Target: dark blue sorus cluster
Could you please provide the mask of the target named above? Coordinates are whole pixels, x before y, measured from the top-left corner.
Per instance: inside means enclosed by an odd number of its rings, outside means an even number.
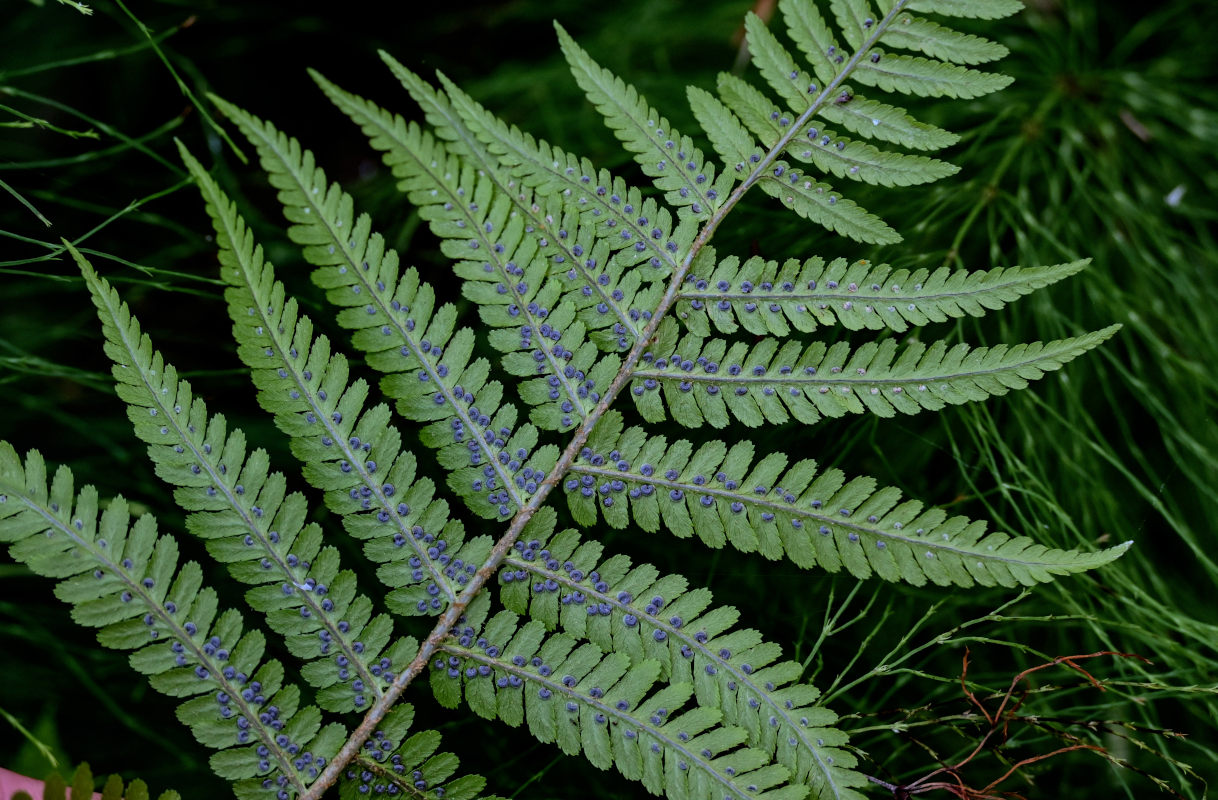
[[[248,707],[261,708],[258,714],[259,722],[274,731],[276,744],[291,756],[295,756],[293,763],[297,771],[314,779],[327,762],[325,758],[304,750],[284,732],[285,723],[280,717],[280,709],[275,705],[267,705],[262,683],[257,680],[250,680],[246,673],[238,671],[229,664],[220,670],[224,678],[244,688],[240,692],[241,698]],[[251,722],[248,717],[231,707],[234,698],[223,688],[214,695],[220,717],[234,720],[237,744],[249,743]],[[203,646],[204,652],[220,661],[228,660],[228,651],[221,647],[220,637],[214,635]],[[262,782],[262,788],[281,787],[276,796],[281,800],[287,800],[289,794],[285,788],[289,782],[287,776],[281,774],[276,778],[267,777]],[[259,745],[256,750],[259,759],[258,770],[265,772],[272,769],[271,753],[266,745]],[[181,643],[175,641],[172,646],[178,665],[185,665],[184,649]],[[199,680],[212,681],[211,671],[200,664],[194,671]],[[198,632],[195,623],[187,622],[183,628],[190,636]]]
[[[535,539],[526,543],[517,541],[513,547],[519,554],[519,560],[526,562],[538,562],[553,574],[561,568],[567,573],[567,579],[564,584],[586,582],[590,592],[574,589],[561,595],[560,602],[564,605],[585,605],[588,616],[610,616],[615,607],[632,602],[633,598],[628,592],[618,592],[615,603],[608,598],[609,586],[595,570],[586,574],[569,560],[560,563],[548,549],[543,549],[540,541]],[[532,583],[531,588],[537,594],[556,592],[564,589],[555,578],[545,575],[538,575],[539,580]],[[501,581],[507,583],[529,581],[529,572],[524,569],[506,569],[500,571]],[[648,614],[655,614],[663,605],[663,597],[654,597],[650,606]],[[632,627],[638,623],[637,617],[627,613],[625,620],[626,627]],[[662,641],[663,637],[659,636],[656,641]],[[601,597],[592,597],[593,592]]]
[[[282,583],[282,590],[285,597],[297,595],[303,598],[310,594],[323,598],[316,605],[326,612],[333,611],[334,603],[327,597],[328,587],[309,576],[301,584]],[[366,688],[362,680],[357,679],[351,682],[351,689],[354,693],[353,704],[358,709],[367,705]],[[339,679],[344,682],[350,680],[349,658],[342,652],[336,655],[337,674]],[[324,627],[316,633],[321,642],[320,651],[321,655],[328,655],[334,643],[333,633]],[[371,668],[372,674],[379,675],[387,682],[393,681],[393,673],[388,671],[391,665],[389,659],[385,658]],[[339,620],[333,625],[340,635],[347,635],[351,630],[351,624],[345,620]],[[305,619],[313,618],[310,601],[304,600],[299,609],[300,616]],[[350,643],[350,650],[358,655],[365,651],[364,643],[358,640]]]
[[[577,381],[576,394],[581,400],[585,400],[594,405],[600,401],[602,395],[597,391],[597,385],[595,380],[587,376],[584,371],[568,365],[563,370],[564,376],[570,380]],[[560,407],[563,413],[561,424],[564,428],[573,424],[571,414],[576,412],[575,404],[568,399],[562,401]],[[549,397],[554,400],[558,400],[560,380],[557,376],[550,376],[547,381],[550,388]]]
[[[444,575],[460,586],[464,586],[475,573],[477,568],[474,563],[466,563],[460,558],[453,558],[447,551],[449,544],[445,539],[438,539],[432,534],[425,532],[423,528],[416,525],[410,530],[414,539],[426,547],[425,554],[432,561],[444,567]],[[433,581],[428,583],[425,590],[430,599],[420,599],[415,607],[421,612],[425,612],[429,609],[438,610],[444,606],[444,601],[440,598],[441,588]],[[417,555],[409,558],[408,563],[412,570],[411,576],[414,581],[423,581],[426,575],[421,558]],[[396,547],[404,546],[407,540],[403,534],[397,532],[392,539]]]
[[[354,762],[345,773],[346,779],[354,783],[358,794],[396,796],[403,795],[404,791],[398,784],[407,782],[420,793],[430,789],[432,797],[441,798],[445,795],[445,788],[430,786],[422,769],[413,769],[407,778],[407,768],[401,755],[392,751],[399,745],[391,740],[384,731],[378,730],[364,744],[359,759],[363,761],[370,760],[382,765],[377,771],[365,768]],[[385,771],[390,771],[401,778],[388,775]]]
[[[598,495],[604,507],[611,507],[614,503],[614,495],[626,491],[625,481],[613,476],[602,477],[598,484],[597,478],[591,475],[584,475],[578,478],[574,477],[565,480],[564,487],[568,492],[577,490],[588,499]],[[615,450],[610,453],[608,460],[588,447],[583,447],[577,461],[583,461],[595,467],[601,467],[608,463],[623,472],[628,471],[632,464],[623,459],[619,451]],[[650,496],[656,489],[650,483],[628,489],[628,495],[632,498],[643,496]]]
[[[522,446],[513,452],[501,449],[497,455],[497,460],[512,476],[513,482],[517,488],[530,495],[537,490],[538,482],[545,477],[543,471],[524,465],[531,454]],[[473,479],[469,487],[476,493],[486,492],[486,502],[494,508],[500,516],[505,517],[514,512],[511,494],[499,484],[498,471],[489,463],[482,468],[482,478]],[[501,428],[499,432],[502,438],[496,438],[497,446],[504,447],[504,439],[509,438],[512,433],[506,428]]]
[[[548,323],[520,325],[520,349],[531,349],[533,362],[535,362],[537,374],[542,375],[548,373],[549,369],[546,364],[546,348],[554,358],[567,362],[575,357],[575,352],[558,343],[563,337],[563,332]],[[527,308],[533,317],[543,319],[549,316],[549,309],[532,301]],[[540,347],[533,347],[533,334],[554,343],[550,346],[543,342]],[[514,302],[508,306],[508,313],[514,316],[521,312]],[[552,399],[558,399],[558,391],[554,389],[548,396]]]
[[[619,337],[616,343],[619,349],[628,349],[631,343],[626,326],[619,322],[612,324],[612,332]],[[649,309],[629,308],[626,313],[632,321],[650,321],[654,313]],[[597,286],[608,288],[612,285],[611,273],[605,271],[596,276]],[[609,290],[609,298],[616,303],[625,301],[625,293],[615,286]],[[601,301],[592,306],[597,315],[604,316],[610,314],[610,307],[608,303]],[[584,284],[580,289],[581,296],[591,298],[595,292],[590,284]],[[570,269],[565,276],[574,282],[580,278],[575,269]],[[597,266],[595,259],[589,259],[585,265],[591,270]],[[654,266],[660,266],[658,259],[653,258]],[[592,322],[592,327],[597,327],[598,323]],[[640,216],[640,220],[646,219]],[[659,230],[655,229],[652,234]]]
[[[673,373],[691,373],[699,366],[705,374],[714,375],[719,373],[721,367],[719,363],[704,356],[700,356],[695,359],[684,358],[680,353],[667,357],[656,357],[651,353],[647,353],[642,356],[643,361],[659,370],[666,369]],[[642,396],[645,392],[658,389],[660,382],[652,377],[647,377],[640,381],[635,381],[632,391],[635,396]],[[743,366],[735,363],[727,366],[724,372],[732,379],[746,373]],[[724,386],[718,382],[710,381],[705,384],[706,394],[715,395],[719,393]],[[754,365],[749,371],[753,377],[760,378],[765,377],[770,371],[762,365]],[[780,365],[775,370],[779,376],[789,376],[795,371],[791,365]],[[735,386],[734,393],[739,396],[745,395],[753,388],[746,383]],[[683,380],[678,383],[678,389],[684,393],[692,390],[694,381]],[[773,396],[777,390],[772,386],[759,387],[764,395]],[[787,389],[792,397],[802,395],[803,389],[794,386]],[[816,375],[817,367],[809,366],[802,369],[805,375]],[[841,367],[835,367],[832,371],[841,373]]]
[[[626,480],[636,484],[640,478],[651,479],[656,475],[656,467],[648,462],[638,466],[637,473],[622,476],[609,474],[598,477],[587,474],[565,480],[564,487],[568,492],[578,490],[585,497],[600,496],[602,505],[609,507],[613,505],[613,496],[625,491],[631,499],[654,494],[655,486],[651,483],[645,483],[626,489]],[[723,490],[736,492],[740,487],[740,481],[730,477],[722,470],[709,477],[698,473],[690,478],[682,478],[680,471],[670,467],[662,475],[663,480],[701,487],[710,485],[712,480],[721,485]],[[797,529],[803,528],[806,513],[794,507],[798,499],[795,494],[780,486],[769,487],[760,484],[753,487],[752,493],[759,497],[773,496],[771,502],[779,501],[792,509],[791,526]],[[577,460],[595,467],[609,466],[606,471],[629,472],[631,465],[618,450],[610,451],[608,459],[585,446]],[[674,502],[685,502],[684,488],[673,487],[668,490],[668,498]],[[813,515],[824,514],[824,500],[813,499],[807,504]],[[711,494],[701,494],[698,499],[701,505],[708,508],[715,504],[717,498]],[[728,506],[734,514],[744,513],[744,503],[733,499]],[[761,521],[772,522],[776,515],[772,511],[764,510],[760,514]],[[850,518],[854,512],[849,508],[840,508],[837,513],[843,518]],[[818,533],[828,536],[833,532],[828,525],[820,525]],[[851,542],[861,541],[858,532],[850,531],[847,536]],[[874,524],[879,522],[879,516],[869,515],[866,522]],[[887,545],[881,539],[877,544],[878,549],[885,549]],[[893,526],[899,530],[902,526],[898,523]],[[918,529],[919,535],[925,531]]]
[[[636,209],[632,203],[626,202],[623,206],[623,199],[619,194],[610,192],[605,186],[601,185],[594,190],[597,196],[603,198],[607,196],[610,203],[620,208],[625,215],[633,215]],[[630,230],[622,230],[620,234],[622,244],[618,245],[616,249],[626,245],[635,236]],[[665,236],[665,232],[657,227],[650,231],[651,238],[657,242]],[[665,244],[665,249],[672,253],[676,253],[680,247],[673,241],[669,239]],[[633,246],[635,251],[641,253],[648,249],[644,241],[636,240]],[[652,267],[659,268],[663,266],[659,258],[653,256],[649,262]],[[645,229],[650,222],[644,215],[637,219],[639,226]],[[617,227],[617,219],[610,218],[605,221],[605,227],[612,228]],[[578,179],[582,184],[590,185],[593,179],[587,175],[583,175]],[[600,208],[593,208],[590,213],[597,218],[603,213]],[[574,175],[575,170],[568,166],[565,171],[568,176]],[[701,211],[700,207],[695,203],[695,214]],[[717,196],[712,189],[707,196]]]
[[[443,657],[437,658],[433,663],[436,669],[443,669],[450,678],[458,678],[464,675],[468,679],[486,678],[492,674],[492,668],[487,664],[471,665],[462,669],[463,658],[452,654],[447,659]],[[458,643],[464,647],[476,646],[490,658],[499,658],[503,648],[488,642],[485,637],[474,638],[477,632],[471,627],[465,626],[459,632],[453,631]],[[511,666],[522,670],[529,668],[544,679],[555,675],[553,667],[545,663],[539,655],[531,658],[518,654],[511,658]],[[495,678],[498,689],[521,688],[524,680],[518,675],[512,673]],[[579,682],[574,675],[564,675],[558,680],[562,685],[573,690]],[[598,700],[604,697],[606,691],[599,687],[592,687],[587,690],[587,697]],[[537,694],[540,699],[547,700],[553,698],[553,691],[544,686],[539,689]],[[623,699],[616,702],[616,708],[621,711],[629,711],[630,703]],[[596,713],[593,720],[598,724],[606,724],[607,720],[604,714]],[[578,712],[578,704],[569,701],[565,707],[570,713]],[[627,738],[634,738],[634,731],[626,731]]]

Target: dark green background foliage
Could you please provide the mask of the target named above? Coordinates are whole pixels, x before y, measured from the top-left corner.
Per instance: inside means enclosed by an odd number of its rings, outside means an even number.
[[[1114,4],[1033,0],[1027,12],[984,29],[1013,52],[999,67],[1017,80],[1003,93],[921,115],[965,135],[945,157],[964,167],[959,175],[926,188],[858,192],[858,200],[906,235],[888,250],[853,244],[753,202],[715,235],[719,253],[866,257],[907,267],[1035,265],[1093,257],[1092,268],[997,315],[937,326],[936,334],[980,344],[1062,338],[1120,321],[1126,328],[1101,348],[1024,392],[935,414],[764,429],[756,439],[834,465],[1053,546],[1090,548],[1134,538],[1130,554],[1099,572],[1061,579],[987,619],[1013,593],[981,588],[953,593],[807,572],[757,558],[731,558],[661,536],[606,533],[613,547],[704,584],[808,666],[807,676],[828,691],[867,773],[905,782],[967,754],[979,738],[957,681],[965,645],[972,650],[971,680],[1001,691],[1017,672],[1054,656],[1114,649],[1151,658],[1088,662],[1109,691],[1100,693],[1063,668],[1036,674],[1024,710],[1134,766],[1119,770],[1095,754],[1078,752],[1027,767],[1002,787],[1041,797],[1149,796],[1159,778],[1185,797],[1202,797],[1202,777],[1218,777],[1217,607],[1218,429],[1215,213],[1218,91],[1213,88],[1218,7],[1208,3]],[[89,18],[65,5],[8,0],[0,43],[0,178],[12,191],[0,192],[0,438],[74,468],[80,480],[154,510],[170,531],[180,523],[114,395],[91,304],[57,239],[71,239],[123,293],[146,329],[209,402],[286,469],[284,440],[253,404],[248,380],[233,353],[202,204],[186,184],[171,138],[210,158],[286,281],[323,325],[319,294],[304,278],[261,170],[242,163],[181,90],[130,16],[107,0]],[[683,87],[713,85],[715,73],[737,64],[744,2],[466,2],[435,5],[408,24],[386,21],[399,5],[350,0],[339,5],[149,0],[130,4],[193,96],[212,90],[300,138],[436,286],[459,296],[445,260],[358,130],[320,96],[305,67],[402,114],[414,110],[374,53],[382,47],[422,75],[438,67],[503,118],[631,179],[629,161],[567,74],[548,21],[557,18],[597,60],[635,85],[682,130],[693,130]],[[90,631],[74,627],[46,581],[0,563],[0,707],[57,746],[62,757],[204,798],[225,790],[164,699],[129,671],[125,654],[98,650]],[[613,773],[591,775],[586,764],[461,713],[442,718],[426,701],[415,705],[465,762],[503,796],[612,797],[638,791]],[[1015,724],[1006,747],[978,758],[964,773],[980,787],[1018,761],[1072,743],[1028,724]],[[0,728],[0,766],[43,772],[14,729]],[[847,628],[822,640],[825,614],[850,598]],[[237,604],[241,596],[215,568],[210,581]],[[203,548],[184,540],[187,557],[201,558]],[[1090,730],[1073,721],[1114,721]],[[47,228],[15,192],[54,225]]]

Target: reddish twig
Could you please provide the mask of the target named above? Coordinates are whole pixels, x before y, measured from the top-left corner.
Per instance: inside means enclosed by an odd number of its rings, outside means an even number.
[[[935,790],[943,790],[962,800],[1002,800],[1006,798],[1024,798],[1016,792],[996,792],[996,787],[1024,767],[1071,751],[1084,750],[1107,753],[1102,747],[1080,741],[1077,737],[1064,733],[1060,734],[1073,743],[1049,752],[1023,758],[1012,765],[1000,776],[980,789],[971,787],[959,773],[985,749],[998,734],[996,749],[1008,740],[1010,722],[1030,721],[1030,717],[1022,716],[1017,713],[1023,703],[1024,695],[1016,696],[1016,691],[1021,683],[1034,673],[1055,666],[1064,665],[1083,675],[1089,684],[1101,691],[1107,691],[1102,683],[1076,662],[1103,656],[1134,658],[1149,664],[1148,659],[1136,654],[1108,651],[1062,656],[1024,670],[1016,674],[1003,694],[996,710],[991,712],[968,686],[969,652],[966,648],[963,658],[960,680],[963,693],[970,704],[978,709],[988,725],[988,729],[968,755],[956,763],[942,766],[910,783],[897,785],[876,781],[890,790],[895,800],[905,800]],[[939,776],[946,776],[938,780],[931,780]]]

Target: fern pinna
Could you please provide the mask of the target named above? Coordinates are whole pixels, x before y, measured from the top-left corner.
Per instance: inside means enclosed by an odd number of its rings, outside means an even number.
[[[897,243],[900,234],[826,181],[908,186],[952,175],[956,167],[925,155],[956,140],[890,102],[897,95],[970,98],[1004,87],[1006,78],[970,66],[1003,56],[1004,47],[920,16],[997,18],[1019,9],[1015,0],[832,0],[833,29],[812,0],[780,0],[779,9],[798,56],[751,13],[745,26],[762,87],[725,73],[713,92],[690,87],[689,104],[715,154],[711,156],[557,29],[576,80],[653,185],[645,190],[502,122],[440,74],[434,86],[382,53],[426,120],[412,123],[315,75],[323,92],[367,134],[451,259],[498,363],[476,354],[477,329],[397,255],[295,138],[219,98],[212,99],[256,149],[307,263],[393,407],[371,400],[371,390],[289,296],[237,211],[202,165],[182,149],[214,224],[237,351],[310,483],[390,588],[380,609],[341,561],[335,532],[308,521],[308,501],[181,381],[111,287],[76,253],[134,429],[210,555],[225,565],[300,666],[307,696],[264,651],[266,637],[203,585],[199,564],[179,564],[176,540],[117,498],[104,505],[89,486],[77,493],[65,467],[49,483],[43,457],[0,447],[0,536],[37,572],[64,579],[57,591],[106,646],[133,648],[132,663],[161,692],[188,698],[179,711],[241,798],[316,798],[336,784],[342,796],[476,797],[486,781],[462,776],[432,730],[409,735],[412,712],[399,696],[426,669],[437,701],[506,722],[672,798],[857,798],[866,779],[804,671],[700,587],[613,553],[577,529],[561,529],[549,496],[557,490],[578,526],[639,527],[855,576],[945,586],[1032,584],[1106,564],[1129,544],[1094,553],[1062,552],[901,497],[896,490],[773,451],[761,457],[748,439],[695,445],[654,424],[721,428],[939,408],[1016,390],[1105,340],[1115,328],[1048,343],[987,347],[885,338],[854,345],[809,337],[823,327],[902,333],[928,322],[981,314],[1081,270],[1083,263],[963,272],[916,270],[820,257],[775,261],[718,254],[709,242],[727,215],[753,186],[809,221],[864,243]],[[472,533],[404,445],[393,415],[412,423],[447,475],[447,490],[480,520]]]

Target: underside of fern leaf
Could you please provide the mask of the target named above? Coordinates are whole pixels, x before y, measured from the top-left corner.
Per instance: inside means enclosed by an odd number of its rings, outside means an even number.
[[[998,18],[1019,8],[1013,0],[831,0],[780,0],[773,30],[753,13],[744,24],[755,75],[722,74],[712,89],[690,86],[687,97],[700,130],[676,131],[667,116],[558,27],[559,43],[576,81],[631,157],[642,187],[505,123],[440,73],[433,85],[385,53],[381,56],[423,114],[413,122],[313,74],[323,93],[364,131],[450,260],[477,323],[401,257],[299,140],[221,98],[212,99],[254,146],[312,274],[364,364],[349,361],[291,297],[220,184],[182,147],[214,228],[237,354],[335,524],[310,523],[307,500],[178,376],[110,285],[76,252],[135,431],[211,556],[228,567],[316,692],[311,706],[235,610],[221,612],[197,564],[177,565],[177,543],[146,517],[132,524],[120,498],[103,513],[91,488],[76,494],[65,469],[49,485],[41,457],[0,444],[0,538],[37,572],[65,579],[58,592],[107,645],[136,649],[131,662],[163,692],[192,697],[179,713],[204,744],[222,749],[211,763],[245,797],[315,800],[337,783],[341,796],[474,797],[485,785],[479,776],[457,777],[433,730],[408,734],[414,711],[399,698],[427,670],[436,700],[514,726],[673,800],[858,798],[868,779],[802,668],[687,579],[605,551],[592,534],[602,521],[819,569],[922,586],[1031,585],[1106,565],[1130,544],[1090,553],[1057,549],[903,497],[895,488],[757,447],[737,435],[695,444],[672,436],[668,424],[719,429],[936,410],[1021,389],[1113,336],[1117,326],[1054,341],[976,346],[924,338],[921,325],[981,315],[1081,271],[1087,263],[951,271],[808,255],[777,260],[716,253],[710,240],[754,187],[810,222],[863,244],[895,245],[900,233],[851,197],[855,182],[909,191],[959,170],[932,154],[958,137],[918,119],[905,104],[922,97],[974,98],[1004,87],[1009,79],[983,68],[1007,49],[944,24],[950,17]],[[358,542],[389,590],[382,604],[340,559],[339,530]],[[556,489],[580,530],[559,530]],[[473,536],[451,510],[457,500],[480,522]],[[419,427],[414,453],[393,414]],[[381,372],[379,404],[360,368]],[[351,730],[322,713],[364,715]],[[625,392],[644,424],[624,422]],[[848,341],[833,327],[878,338]]]

